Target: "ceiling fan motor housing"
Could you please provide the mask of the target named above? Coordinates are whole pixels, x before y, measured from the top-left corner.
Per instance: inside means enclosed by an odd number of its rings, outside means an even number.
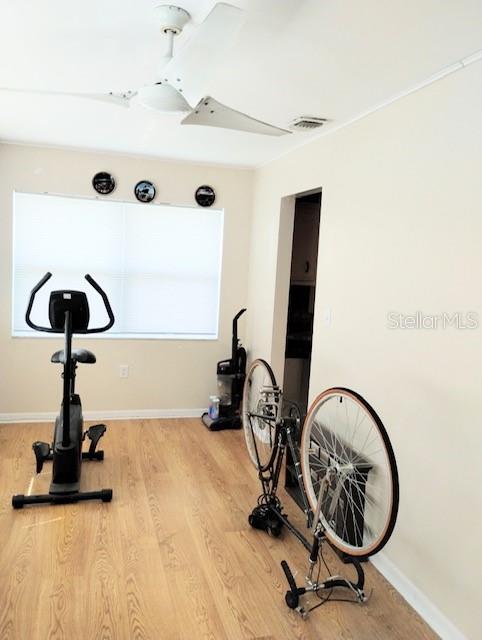
[[[179,35],[191,17],[189,13],[180,7],[173,5],[161,5],[156,8],[157,16],[160,22],[161,33],[171,33],[175,35]]]

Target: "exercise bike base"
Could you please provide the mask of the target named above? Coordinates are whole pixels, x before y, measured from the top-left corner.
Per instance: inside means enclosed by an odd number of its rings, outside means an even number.
[[[45,504],[43,503],[59,504],[74,503],[79,501],[94,500],[102,500],[102,502],[111,502],[113,494],[112,489],[103,489],[99,491],[77,492],[66,494],[54,494],[24,495],[21,494],[12,496],[12,504],[13,508],[18,509],[23,508],[23,506],[31,504]]]
[[[51,483],[49,489],[49,495],[59,495],[57,496],[66,495],[71,495],[79,493],[80,489],[80,481],[76,482],[68,483]]]

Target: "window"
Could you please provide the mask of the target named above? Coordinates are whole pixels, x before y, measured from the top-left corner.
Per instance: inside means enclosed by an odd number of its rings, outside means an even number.
[[[41,335],[29,329],[24,319],[29,293],[35,283],[49,270],[54,276],[37,296],[32,318],[39,324],[48,325],[48,299],[51,289],[79,289],[87,292],[91,311],[91,326],[98,326],[106,322],[105,312],[99,296],[83,278],[89,272],[107,292],[116,318],[115,326],[108,333],[108,337],[141,338],[207,339],[217,338],[222,252],[223,210],[120,202],[39,194],[14,193],[13,272],[13,336]]]

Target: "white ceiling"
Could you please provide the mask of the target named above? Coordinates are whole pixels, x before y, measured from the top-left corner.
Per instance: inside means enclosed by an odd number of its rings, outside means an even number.
[[[329,118],[325,130],[346,122],[430,77],[438,71],[482,49],[482,2],[478,0],[231,0],[245,10],[246,20],[243,28],[215,69],[206,75],[206,92],[221,102],[257,118],[284,127],[296,116],[311,115]],[[124,91],[153,83],[163,45],[154,9],[163,0],[0,0],[0,86],[85,92]],[[0,140],[36,143],[255,167],[303,143],[316,133],[296,133],[278,138],[198,126],[180,126],[180,116],[159,114],[134,105],[129,110],[114,105],[76,98],[0,93]],[[193,20],[174,44],[180,48],[216,3],[212,0],[179,0],[178,4],[191,13]]]

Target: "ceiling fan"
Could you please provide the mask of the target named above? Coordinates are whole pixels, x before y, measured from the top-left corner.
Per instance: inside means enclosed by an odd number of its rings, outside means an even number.
[[[82,93],[55,91],[0,88],[0,91],[54,95],[71,96],[103,101],[126,107],[136,103],[163,113],[175,113],[186,114],[180,123],[184,125],[200,125],[218,127],[246,132],[276,136],[292,133],[290,131],[261,121],[222,104],[203,92],[206,77],[211,69],[222,56],[243,23],[243,10],[225,3],[217,3],[183,48],[173,56],[174,38],[182,32],[183,28],[191,18],[189,13],[180,7],[172,5],[161,5],[156,9],[161,25],[161,31],[167,40],[167,55],[162,59],[155,84],[120,93],[112,92],[104,93]]]

